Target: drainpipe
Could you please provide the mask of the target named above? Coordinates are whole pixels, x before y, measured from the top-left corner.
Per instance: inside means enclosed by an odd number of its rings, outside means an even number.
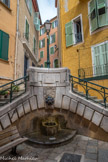
[[[19,25],[19,0],[17,0],[17,20],[16,33],[16,44],[15,57],[15,69],[14,76],[14,80],[16,80],[16,72],[17,60],[18,46],[18,39]]]

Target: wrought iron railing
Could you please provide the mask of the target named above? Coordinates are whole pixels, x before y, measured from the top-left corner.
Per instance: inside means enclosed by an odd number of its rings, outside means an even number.
[[[8,83],[1,86],[0,87],[0,107],[6,104],[11,102],[16,98],[20,96],[26,92],[27,88],[27,86],[28,76],[24,76],[26,77],[23,77],[14,81]]]
[[[80,33],[76,33],[78,34],[75,34],[76,43],[82,42],[82,34]]]
[[[103,64],[105,65],[99,65],[86,68],[81,68],[78,70],[78,74],[80,78],[85,79],[83,78],[88,78],[100,76],[108,75],[108,64]]]
[[[108,107],[108,88],[94,83],[84,80],[86,79],[81,79],[77,77],[70,75],[71,88],[73,92],[77,93],[82,96],[86,98],[87,100],[91,100],[105,107],[105,108]],[[82,92],[80,92],[77,88],[76,90],[76,86],[78,89],[78,85],[80,90],[81,89]],[[90,95],[92,94],[96,94],[94,96]]]

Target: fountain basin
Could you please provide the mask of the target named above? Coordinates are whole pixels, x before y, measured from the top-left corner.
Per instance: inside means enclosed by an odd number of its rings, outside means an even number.
[[[47,136],[51,136],[55,135],[58,131],[58,123],[55,121],[43,121],[42,124],[42,130],[43,134]]]

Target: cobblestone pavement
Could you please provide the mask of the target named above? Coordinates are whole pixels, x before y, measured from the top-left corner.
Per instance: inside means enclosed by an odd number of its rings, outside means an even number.
[[[65,152],[66,153],[82,155],[82,157],[81,162],[108,162],[108,142],[105,142],[97,140],[83,136],[79,135],[76,135],[72,141],[65,145],[51,148],[41,148],[38,146],[32,146],[25,143],[22,144],[17,147],[17,150],[18,156],[13,157],[10,153],[5,154],[2,158],[5,158],[7,157],[7,161],[6,159],[3,159],[8,162],[12,161],[15,162],[35,162],[33,161],[40,162],[59,162]],[[0,160],[1,162],[2,160],[2,159]],[[10,158],[11,160],[8,159]],[[66,161],[69,162],[71,161]]]

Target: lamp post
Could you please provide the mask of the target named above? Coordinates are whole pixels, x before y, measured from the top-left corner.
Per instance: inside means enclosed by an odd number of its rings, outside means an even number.
[[[44,24],[45,30],[47,34],[47,68],[50,68],[50,63],[49,50],[49,35],[51,27],[52,22],[51,24],[49,20],[47,20]]]

